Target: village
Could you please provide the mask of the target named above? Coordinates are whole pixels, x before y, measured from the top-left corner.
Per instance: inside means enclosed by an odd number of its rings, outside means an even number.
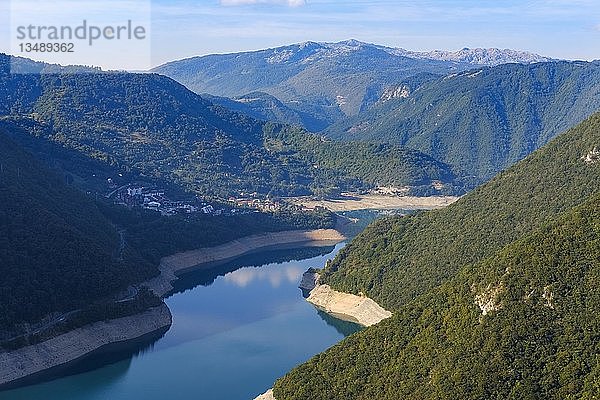
[[[164,216],[172,216],[180,214],[190,214],[199,213],[216,216],[227,215],[237,215],[254,212],[278,212],[287,204],[277,200],[258,198],[257,196],[244,194],[238,198],[230,197],[226,200],[209,201],[198,196],[184,200],[174,200],[169,197],[164,189],[137,183],[127,183],[117,188],[109,178],[109,188],[113,190],[104,196],[113,200],[114,204],[120,205],[130,208],[137,207],[158,212]]]

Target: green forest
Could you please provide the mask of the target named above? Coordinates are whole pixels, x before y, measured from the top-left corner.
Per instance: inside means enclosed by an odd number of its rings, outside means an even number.
[[[270,231],[298,229],[331,228],[335,223],[335,216],[327,211],[298,214],[283,212],[270,214],[256,213],[234,216],[161,217],[158,213],[140,210],[134,211],[97,201],[66,182],[63,176],[56,173],[24,151],[0,129],[0,224],[0,340],[29,332],[31,325],[54,313],[68,313],[79,309],[78,315],[54,329],[54,333],[73,328],[73,324],[82,324],[138,311],[142,308],[156,304],[151,295],[138,297],[136,305],[127,308],[110,306],[116,293],[157,274],[160,258],[181,251],[221,244],[247,235]],[[28,339],[11,343],[12,347],[29,343]],[[123,233],[125,246],[121,249],[119,231]]]
[[[288,196],[303,195],[334,196],[344,191],[365,190],[379,183],[414,187],[416,193],[435,192],[430,182],[440,181],[448,192],[464,192],[462,185],[453,185],[454,176],[446,165],[417,152],[401,148],[352,143],[339,148],[304,130],[280,127],[248,117],[214,104],[167,77],[153,74],[101,73],[47,73],[40,75],[12,75],[5,71],[0,77],[0,116],[28,129],[41,138],[115,168],[133,170],[152,179],[164,181],[203,195],[224,199],[244,193],[257,193],[263,196]],[[285,149],[271,145],[273,131],[288,131]],[[0,70],[7,68],[9,58],[0,54]],[[15,138],[20,142],[27,138]]]
[[[596,311],[600,301],[594,282],[600,277],[599,234],[600,200],[596,183],[600,177],[599,164],[585,158],[600,141],[600,114],[596,114],[580,125],[561,135],[551,143],[444,210],[421,213],[413,216],[390,218],[374,223],[340,253],[324,272],[323,281],[342,291],[364,292],[395,313],[393,317],[346,339],[336,346],[294,370],[275,384],[275,395],[278,400],[335,398],[356,399],[379,398],[437,399],[448,398],[473,399],[592,399],[600,396],[599,319]]]
[[[364,140],[380,143],[393,143],[417,150],[451,166],[458,176],[474,176],[482,183],[542,146],[563,131],[583,121],[600,107],[600,62],[571,62],[563,61],[531,64],[507,64],[494,67],[482,67],[420,82],[415,79],[404,81],[409,95],[379,102],[359,115],[341,120],[323,132],[326,136],[340,140]]]

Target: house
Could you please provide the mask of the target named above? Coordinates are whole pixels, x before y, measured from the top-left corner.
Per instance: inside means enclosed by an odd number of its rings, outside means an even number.
[[[209,206],[202,207],[202,212],[205,214],[212,214],[214,211],[214,209],[212,205],[207,205]]]
[[[135,196],[142,195],[143,189],[145,188],[141,187],[137,188],[135,187],[131,187],[127,189],[127,194],[132,197]]]

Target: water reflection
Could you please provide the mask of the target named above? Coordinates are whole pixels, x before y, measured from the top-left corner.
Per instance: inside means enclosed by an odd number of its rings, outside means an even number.
[[[340,244],[334,247],[276,251],[248,256],[228,263],[210,271],[198,271],[183,277],[177,290],[188,293],[169,297],[166,301],[173,313],[173,327],[159,340],[152,338],[134,348],[114,349],[112,353],[98,354],[69,371],[60,371],[61,378],[46,382],[0,393],[0,400],[107,400],[186,398],[203,398],[219,400],[247,400],[262,392],[278,378],[297,365],[338,342],[347,334],[355,331],[350,324],[315,315],[315,309],[301,297],[297,287],[303,272],[310,267],[321,267],[344,246]],[[191,290],[200,284],[207,286]]]
[[[103,386],[117,381],[126,374],[130,367],[133,359],[153,350],[155,343],[164,337],[169,328],[165,328],[158,331],[150,333],[134,340],[108,345],[81,358],[72,362],[46,370],[10,384],[1,387],[0,399],[16,399],[16,397],[2,397],[10,394],[10,389],[51,381],[57,379],[92,371],[107,365],[113,365],[103,376],[103,381],[89,381],[89,389],[93,391],[95,386],[99,389]]]
[[[268,270],[252,268],[252,267],[243,268],[225,275],[224,280],[226,282],[242,288],[247,286],[254,281],[267,281],[273,288],[277,288],[281,286],[282,282],[286,282],[290,283],[299,282],[304,271],[301,266],[289,266],[287,267],[283,267],[276,270]]]
[[[361,325],[346,321],[341,320],[333,317],[328,314],[321,311],[317,310],[318,315],[330,326],[334,327],[340,334],[346,337],[359,331],[363,329]]]
[[[248,285],[252,280],[261,279],[260,277],[251,277],[252,273],[248,271],[241,272],[240,274],[227,278],[228,274],[235,272],[242,268],[249,269],[260,267],[271,264],[298,261],[325,255],[330,253],[334,250],[335,246],[329,246],[327,247],[312,247],[295,249],[277,250],[246,255],[241,258],[227,262],[209,269],[201,269],[183,274],[174,284],[174,289],[170,296],[193,289],[198,286],[209,286],[213,284],[218,277],[225,277],[232,283],[236,284],[240,287]],[[297,274],[296,270],[289,270],[286,274],[282,274],[273,280],[273,285],[279,285],[284,281],[289,281],[292,274]],[[264,273],[259,274],[264,280],[268,274],[274,273],[274,271],[264,271]],[[304,272],[301,267],[300,275],[294,277],[295,280]],[[322,266],[315,265],[317,268]]]

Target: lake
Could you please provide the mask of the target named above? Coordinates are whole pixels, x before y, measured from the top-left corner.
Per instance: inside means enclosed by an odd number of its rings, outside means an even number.
[[[360,330],[358,326],[334,319],[318,311],[304,299],[298,285],[302,275],[309,267],[321,267],[344,246],[340,244],[334,247],[274,251],[245,256],[210,271],[198,271],[188,274],[176,283],[175,292],[165,300],[173,315],[173,325],[161,338],[148,339],[115,354],[97,356],[80,364],[67,375],[50,381],[0,393],[0,400],[107,400],[156,399],[249,400],[271,387],[275,380],[297,365],[338,342],[345,336]]]

